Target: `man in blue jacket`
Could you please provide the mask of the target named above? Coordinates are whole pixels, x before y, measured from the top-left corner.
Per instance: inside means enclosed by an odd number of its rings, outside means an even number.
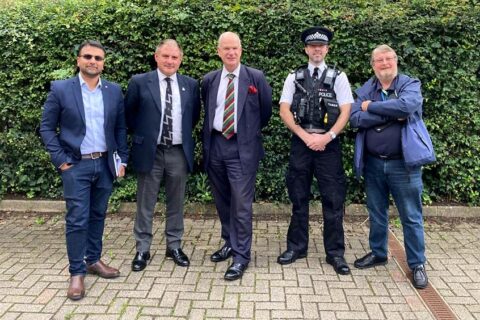
[[[50,92],[44,106],[40,129],[41,136],[55,166],[61,175],[67,211],[65,218],[66,222],[66,240],[69,263],[70,283],[66,296],[72,300],[80,300],[85,296],[84,278],[86,273],[96,274],[104,278],[114,278],[120,275],[119,269],[108,266],[101,261],[102,243],[106,211],[109,197],[112,191],[113,181],[116,176],[123,176],[125,172],[124,165],[115,164],[115,162],[127,163],[128,155],[123,95],[119,85],[108,81],[100,77],[104,67],[105,50],[100,42],[88,40],[80,45],[77,60],[79,74],[73,78],[52,82]]]
[[[426,288],[428,280],[424,265],[426,261],[422,207],[422,181],[421,166],[435,160],[432,144],[422,119],[422,98],[420,81],[398,73],[397,66],[397,56],[394,50],[386,45],[381,45],[372,51],[371,62],[375,75],[356,91],[358,97],[352,107],[350,122],[352,127],[359,128],[355,144],[354,166],[358,177],[363,175],[365,179],[367,200],[370,223],[369,245],[372,251],[353,263],[356,268],[363,269],[386,264],[388,259],[388,219],[389,193],[393,196],[402,223],[408,264],[413,274],[412,284],[417,288]]]

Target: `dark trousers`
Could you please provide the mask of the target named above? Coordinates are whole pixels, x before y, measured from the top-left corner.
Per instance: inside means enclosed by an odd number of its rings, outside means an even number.
[[[69,271],[71,275],[79,275],[86,274],[86,263],[90,265],[100,260],[102,249],[102,240],[104,229],[104,224],[108,202],[112,189],[113,177],[108,167],[107,159],[103,157],[96,159],[82,160],[69,169],[61,173],[67,210],[66,217],[66,237],[67,251],[69,262]]]
[[[135,220],[134,231],[137,251],[142,252],[149,251],[153,239],[152,229],[154,211],[157,200],[161,182],[165,181],[166,204],[165,225],[165,235],[168,248],[173,250],[181,247],[181,242],[184,231],[184,200],[188,169],[184,153],[181,145],[176,145],[169,148],[158,146],[152,170],[146,173],[139,173],[137,177],[137,211]]]
[[[309,235],[309,205],[311,184],[314,176],[316,177],[321,196],[324,226],[323,237],[325,251],[327,256],[343,256],[345,251],[343,221],[344,213],[344,205],[346,194],[346,181],[342,161],[341,145],[337,138],[328,144],[325,151],[314,151],[308,148],[301,139],[294,135],[291,142],[291,150],[286,180],[289,196],[292,203],[292,214],[287,236],[287,249],[306,253],[308,249]]]
[[[233,254],[233,262],[248,264],[251,257],[252,229],[252,204],[254,199],[255,173],[251,174],[246,174],[242,172],[241,163],[239,158],[238,147],[236,137],[227,140],[220,134],[217,133],[212,136],[212,148],[210,154],[210,159],[207,171],[218,214],[222,225],[221,235],[224,240],[226,245],[231,246]]]

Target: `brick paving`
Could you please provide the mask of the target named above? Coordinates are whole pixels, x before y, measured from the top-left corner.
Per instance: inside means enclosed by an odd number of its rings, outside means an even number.
[[[65,297],[68,284],[68,272],[64,236],[63,215],[0,214],[0,319],[237,319],[435,319],[392,258],[388,265],[365,270],[352,269],[352,275],[338,276],[326,262],[321,236],[322,225],[315,216],[311,224],[309,256],[291,265],[281,266],[276,263],[276,258],[285,247],[285,237],[288,225],[287,219],[254,221],[253,257],[248,269],[241,281],[227,282],[222,279],[229,262],[211,263],[208,256],[221,245],[219,220],[214,218],[186,219],[183,249],[191,258],[191,266],[187,268],[178,267],[170,260],[165,259],[164,225],[161,217],[157,215],[154,226],[154,244],[151,251],[153,255],[151,262],[145,271],[137,273],[130,271],[130,264],[135,252],[132,232],[134,215],[109,215],[106,224],[103,261],[121,269],[121,278],[106,280],[90,275],[86,277],[87,296],[79,302],[72,302]],[[430,281],[460,319],[480,319],[480,223],[458,220],[454,223],[428,221],[426,230],[428,264],[427,269]],[[358,221],[349,221],[345,223],[347,247],[346,258],[350,264],[368,250],[368,223],[362,224]],[[393,226],[396,236],[402,240],[401,230]]]

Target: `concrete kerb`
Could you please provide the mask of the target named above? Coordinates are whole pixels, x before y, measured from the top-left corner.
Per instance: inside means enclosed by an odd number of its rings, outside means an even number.
[[[0,212],[24,213],[57,214],[65,212],[65,205],[64,201],[41,200],[0,200]],[[429,217],[458,218],[480,218],[480,207],[454,206],[424,206],[424,216]],[[289,216],[291,213],[291,205],[287,204],[267,203],[254,203],[254,215],[259,216],[274,215],[283,216],[281,215]],[[185,214],[199,215],[215,214],[215,208],[214,204],[187,203],[185,207]],[[346,216],[368,216],[365,205],[355,204],[351,204],[346,207]],[[136,204],[131,202],[122,203],[116,212],[121,213],[134,213],[136,210]],[[318,202],[312,202],[310,206],[311,215],[317,215],[321,214],[321,204]],[[163,204],[157,204],[156,213],[164,214],[165,209]],[[399,215],[393,206],[390,214],[394,216]]]

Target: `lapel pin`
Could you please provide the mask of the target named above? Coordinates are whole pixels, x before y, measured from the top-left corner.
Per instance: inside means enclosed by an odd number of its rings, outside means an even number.
[[[186,88],[182,87],[182,91],[185,91],[185,89]]]

